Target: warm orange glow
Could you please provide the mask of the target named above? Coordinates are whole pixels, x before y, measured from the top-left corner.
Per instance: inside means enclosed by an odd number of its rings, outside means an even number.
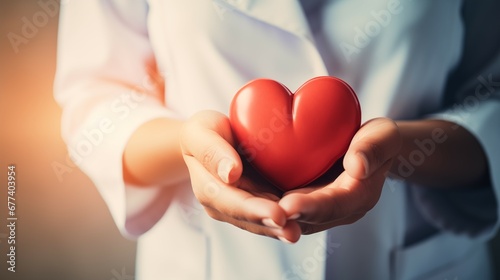
[[[66,148],[60,136],[60,109],[52,97],[52,88],[55,66],[58,13],[52,16],[43,10],[36,1],[1,1],[0,6],[0,45],[0,187],[0,279],[111,279],[125,270],[127,275],[133,275],[135,245],[120,236],[110,216],[104,203],[89,179],[76,168],[68,163]],[[7,231],[6,224],[7,208],[7,164],[16,164],[16,215],[18,219],[16,230],[16,273],[7,272]],[[26,19],[32,22],[35,16],[39,26],[30,39],[14,46],[7,35],[11,33],[21,36]],[[53,168],[54,162],[69,167],[58,177]]]

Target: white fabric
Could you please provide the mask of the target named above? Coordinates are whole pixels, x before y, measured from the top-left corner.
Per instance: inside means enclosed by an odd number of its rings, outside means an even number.
[[[248,233],[208,217],[194,198],[188,185],[168,207],[160,186],[139,189],[123,184],[121,163],[123,150],[130,135],[143,123],[160,117],[185,118],[200,110],[212,109],[227,113],[232,96],[245,82],[260,77],[276,79],[293,90],[312,77],[324,75],[339,76],[351,84],[360,99],[364,120],[380,116],[402,119],[416,118],[439,111],[448,75],[462,55],[464,34],[460,10],[463,2],[456,0],[430,1],[363,0],[314,2],[307,5],[305,15],[298,0],[247,0],[163,1],[88,0],[67,2],[61,12],[55,97],[63,108],[62,129],[72,157],[97,186],[107,204],[120,231],[126,236],[139,238],[137,261],[137,279],[466,279],[489,279],[490,273],[484,241],[497,231],[500,155],[499,104],[492,99],[482,100],[481,109],[458,122],[475,133],[488,155],[492,185],[485,189],[496,198],[489,205],[486,222],[478,225],[476,216],[456,218],[457,212],[447,211],[449,195],[423,191],[402,181],[388,180],[378,204],[361,221],[302,238],[296,245],[290,245]],[[154,90],[147,81],[155,61],[165,79],[165,93]],[[483,209],[480,198],[461,202],[468,209]],[[451,120],[460,112],[453,111],[438,116]]]

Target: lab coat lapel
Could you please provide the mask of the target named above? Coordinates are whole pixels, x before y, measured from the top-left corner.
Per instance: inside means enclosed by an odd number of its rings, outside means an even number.
[[[307,20],[303,12],[300,2],[297,0],[213,0],[217,9],[232,9],[240,12],[243,14],[296,35],[296,36],[304,38],[312,42],[313,38],[310,31]]]

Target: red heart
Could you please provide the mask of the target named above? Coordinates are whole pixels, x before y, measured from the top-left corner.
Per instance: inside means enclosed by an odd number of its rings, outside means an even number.
[[[304,186],[321,176],[325,172],[338,160],[345,154],[352,138],[360,126],[361,116],[359,103],[355,93],[347,83],[337,78],[331,77],[317,77],[308,81],[293,94],[283,85],[275,81],[267,79],[258,79],[250,82],[241,88],[233,98],[229,115],[234,134],[238,143],[237,150],[243,156],[267,179],[282,190],[286,191]]]

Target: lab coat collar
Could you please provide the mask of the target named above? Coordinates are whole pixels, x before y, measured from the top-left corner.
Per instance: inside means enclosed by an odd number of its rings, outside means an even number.
[[[221,9],[232,9],[240,12],[248,16],[291,33],[295,35],[306,39],[312,42],[313,41],[313,37],[309,28],[308,22],[302,8],[299,0],[217,0],[213,0],[214,5]]]

